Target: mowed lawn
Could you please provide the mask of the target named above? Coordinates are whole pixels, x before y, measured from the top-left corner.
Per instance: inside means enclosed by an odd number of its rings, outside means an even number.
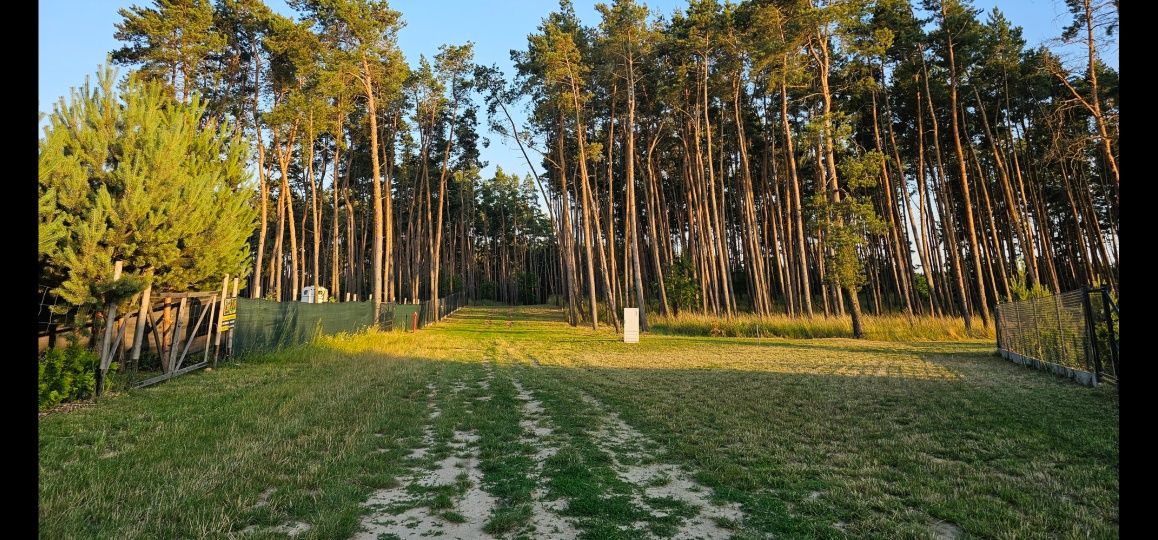
[[[335,538],[482,537],[511,538],[787,537],[798,538],[1110,538],[1118,536],[1118,395],[1112,388],[1091,389],[1001,360],[988,342],[900,343],[830,339],[796,340],[643,335],[640,344],[625,344],[609,329],[569,328],[556,308],[469,307],[418,333],[378,333],[341,337],[192,374],[155,388],[112,397],[95,406],[40,418],[39,526],[43,538]]]

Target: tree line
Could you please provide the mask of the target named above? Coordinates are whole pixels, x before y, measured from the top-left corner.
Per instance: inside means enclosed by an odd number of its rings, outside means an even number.
[[[585,27],[566,0],[512,54],[515,74],[475,64],[472,44],[444,45],[434,57],[409,66],[396,43],[403,16],[380,0],[293,0],[295,18],[274,12],[259,0],[158,0],[151,6],[122,9],[113,60],[160,84],[178,101],[204,100],[203,126],[231,123],[251,145],[258,227],[251,241],[250,296],[292,301],[305,285],[327,286],[335,297],[387,302],[437,298],[453,291],[509,302],[542,302],[557,293],[572,324],[619,324],[619,308],[637,306],[666,315],[688,310],[728,317],[740,311],[796,316],[851,315],[858,336],[861,312],[963,317],[966,325],[990,323],[992,306],[1032,286],[1059,292],[1095,282],[1118,287],[1118,73],[1100,60],[1100,48],[1117,27],[1117,5],[1093,0],[1066,0],[1074,20],[1058,37],[1089,54],[1077,69],[1046,47],[1028,48],[1020,32],[996,9],[984,16],[967,1],[949,0],[752,0],[734,4],[697,0],[669,15],[655,14],[635,0],[598,4],[599,22]],[[482,177],[480,122],[518,143],[532,175]],[[528,103],[526,123],[517,123],[511,111]]]
[[[515,90],[534,102],[527,139],[542,157],[553,207],[572,322],[585,318],[595,327],[600,302],[614,315],[620,306],[653,304],[663,315],[683,308],[729,317],[738,311],[808,317],[850,314],[858,336],[863,301],[875,315],[887,311],[964,318],[966,326],[990,324],[992,306],[1029,287],[1060,291],[1095,283],[1117,287],[1118,256],[1117,73],[1098,59],[1099,45],[1117,29],[1117,4],[1066,0],[1074,19],[1059,38],[1088,53],[1083,69],[1071,73],[1049,48],[1028,49],[1020,31],[996,9],[984,16],[966,0],[923,0],[917,7],[904,0],[784,0],[731,3],[695,0],[669,16],[651,17],[647,7],[632,0],[597,5],[602,20],[594,27],[583,26],[566,0],[529,37],[526,49],[512,53],[518,68]]]
[[[252,243],[252,273],[247,291],[251,297],[294,301],[305,285],[328,287],[332,298],[391,302],[438,298],[457,291],[503,301],[545,302],[547,293],[539,279],[550,253],[550,234],[526,179],[497,170],[492,178],[482,180],[474,81],[473,44],[443,45],[434,57],[408,65],[396,43],[403,17],[384,2],[312,0],[290,2],[296,17],[274,12],[260,0],[159,0],[151,6],[122,9],[116,37],[126,44],[111,54],[114,62],[136,67],[142,75],[165,84],[175,99],[183,101],[196,92],[210,103],[206,124],[231,121],[253,142],[259,224]]]

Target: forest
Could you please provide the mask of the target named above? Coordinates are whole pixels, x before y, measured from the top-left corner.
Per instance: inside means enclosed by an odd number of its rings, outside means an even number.
[[[1118,73],[1099,54],[1117,38],[1118,6],[1103,0],[1066,0],[1069,16],[1055,43],[1081,55],[1070,59],[1043,45],[1033,49],[999,10],[983,13],[966,0],[757,0],[735,3],[691,0],[685,9],[660,14],[633,0],[598,5],[599,23],[586,27],[565,0],[511,54],[516,72],[476,64],[471,43],[446,44],[433,56],[408,65],[396,41],[405,17],[382,0],[290,0],[293,16],[277,13],[259,0],[156,0],[152,5],[121,10],[112,62],[134,69],[132,76],[159,83],[176,101],[203,103],[202,127],[230,125],[250,147],[255,223],[243,296],[294,301],[304,286],[326,287],[337,301],[412,302],[464,291],[470,298],[512,303],[560,303],[572,325],[619,327],[622,307],[641,307],[642,320],[685,312],[716,316],[851,317],[854,333],[861,336],[862,314],[963,319],[965,327],[990,327],[996,303],[1093,284],[1118,288]],[[519,145],[530,175],[501,170],[484,179],[484,126]]]

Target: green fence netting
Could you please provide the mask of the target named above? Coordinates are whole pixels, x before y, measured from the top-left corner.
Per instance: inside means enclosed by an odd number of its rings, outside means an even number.
[[[322,335],[360,332],[374,325],[373,302],[310,303],[294,302],[278,302],[269,300],[238,298],[234,343],[234,354],[269,351],[310,342]],[[465,303],[465,298],[460,292],[440,299],[439,316],[435,317],[429,301],[416,304],[404,304],[386,303],[381,306],[381,329],[411,330],[414,325],[414,315],[418,313],[417,326],[421,328],[448,315]]]
[[[396,304],[394,307],[394,319],[393,328],[405,331],[410,331],[413,326],[413,315],[420,312],[422,304]],[[419,324],[421,327],[421,320]]]
[[[309,342],[321,335],[330,335],[343,332],[352,333],[359,332],[373,325],[373,302],[351,302],[314,304],[297,302],[277,302],[268,300],[239,298],[234,340],[235,355],[258,351],[267,351]]]

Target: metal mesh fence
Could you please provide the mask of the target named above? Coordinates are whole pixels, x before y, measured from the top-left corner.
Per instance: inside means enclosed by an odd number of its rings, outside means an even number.
[[[1086,326],[1083,304],[1084,291],[1079,290],[1052,296],[1002,304],[998,306],[998,320],[1001,348],[1025,356],[1071,368],[1094,372],[1094,366],[1088,364],[1085,351],[1087,345]]]
[[[419,319],[419,328],[440,320],[460,308],[465,302],[465,296],[461,293],[455,293],[439,299],[437,314],[431,301],[425,301],[420,304]]]
[[[1005,357],[1020,363],[1050,370],[1090,385],[1100,382],[1117,382],[1117,356],[1116,315],[1111,315],[1109,294],[1103,289],[1083,289],[1050,296],[997,305],[997,325],[998,347]],[[1107,320],[1113,321],[1113,327],[1107,326]]]
[[[1115,383],[1119,383],[1118,366],[1118,317],[1117,306],[1109,294],[1102,291],[1094,290],[1089,296],[1090,307],[1089,311],[1090,323],[1093,332],[1092,347],[1097,350],[1091,350],[1091,358],[1097,362],[1101,370],[1099,379]]]
[[[109,354],[117,364],[114,384],[117,388],[132,388],[156,383],[208,365],[222,356],[271,351],[312,341],[322,335],[359,332],[375,326],[373,302],[309,303],[236,298],[236,313],[232,330],[223,337],[221,294],[215,291],[174,293],[154,292],[142,324],[144,331],[137,361],[127,361],[128,351],[136,341],[137,309],[123,310],[117,317],[110,343],[115,343]],[[437,311],[430,301],[413,304],[386,303],[381,305],[378,327],[382,329],[401,329],[422,328],[447,316],[466,303],[466,295],[457,293],[439,299]],[[38,289],[39,305],[38,319],[40,346],[43,350],[81,332],[63,324],[71,318],[54,314],[51,307],[59,301],[46,286]],[[100,344],[90,341],[89,346]]]
[[[414,321],[413,317],[415,313],[420,313],[425,302],[421,303],[406,303],[396,304],[394,308],[394,329],[406,331],[410,331],[414,325]],[[420,319],[419,326],[422,324]]]
[[[442,319],[451,314],[468,302],[464,293],[455,293],[439,299],[438,314],[434,312],[433,303],[428,300],[413,304],[396,304],[395,309],[394,327],[403,330],[420,329],[430,324]]]

